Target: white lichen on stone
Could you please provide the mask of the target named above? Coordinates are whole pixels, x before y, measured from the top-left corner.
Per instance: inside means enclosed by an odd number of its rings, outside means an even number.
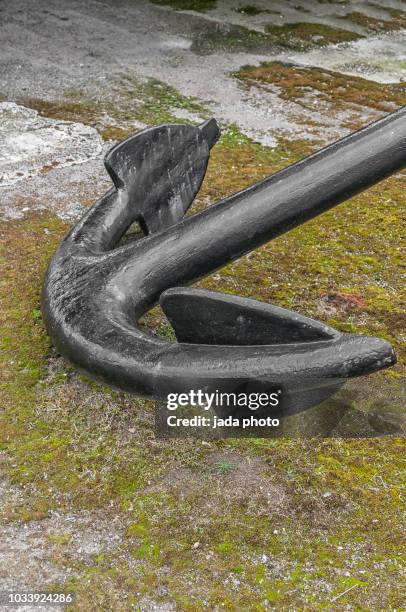
[[[98,156],[102,149],[101,139],[96,130],[92,127],[77,123],[41,117],[37,111],[9,102],[2,102],[0,106],[0,186],[11,185],[21,180],[26,179],[57,166],[69,166],[82,163]]]

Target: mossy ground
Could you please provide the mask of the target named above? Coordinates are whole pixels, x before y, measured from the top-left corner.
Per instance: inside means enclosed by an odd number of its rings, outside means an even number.
[[[12,483],[22,485],[28,497],[25,505],[7,508],[7,520],[29,520],[46,516],[50,508],[68,512],[73,508],[105,508],[106,512],[120,513],[128,533],[119,551],[95,557],[90,568],[63,556],[64,542],[52,542],[54,562],[74,564],[78,576],[66,586],[77,592],[77,609],[94,609],[94,604],[121,609],[150,595],[156,601],[175,601],[182,610],[220,607],[232,610],[251,604],[250,610],[293,605],[325,609],[326,603],[352,585],[357,585],[344,599],[355,607],[401,607],[401,587],[395,584],[401,552],[399,519],[401,476],[397,465],[403,443],[395,440],[355,441],[222,441],[205,445],[193,440],[158,441],[153,436],[153,404],[104,389],[74,374],[63,362],[56,362],[39,316],[39,289],[46,262],[67,227],[51,217],[34,217],[6,226],[2,336],[5,361],[1,439],[10,459],[6,472]],[[396,291],[375,288],[374,276],[393,279],[396,262],[387,261],[386,251],[391,231],[371,237],[371,205],[364,221],[368,225],[359,233],[359,224],[347,229],[363,210],[359,199],[341,214],[296,232],[221,273],[219,280],[204,281],[206,286],[258,297],[312,314],[321,291],[335,288],[361,293],[368,302],[372,331],[396,341]],[[283,162],[274,163],[253,145],[225,143],[212,161],[208,194],[224,195],[236,186],[228,184],[230,168],[240,153],[246,175],[239,178],[241,186]],[[383,192],[375,194],[373,209],[380,220],[379,204],[397,196],[397,179],[392,179]],[[385,262],[379,258],[370,271],[371,254],[385,248]],[[351,316],[351,328],[366,331],[363,322],[357,327],[361,313]],[[358,253],[345,256],[345,249],[356,240]],[[348,316],[334,322],[338,327],[347,328]],[[123,591],[130,595],[126,604],[120,603]],[[295,252],[295,263],[284,254]],[[390,216],[397,212],[393,199]],[[248,461],[247,474],[239,472]]]
[[[383,84],[355,76],[344,75],[330,70],[311,67],[301,67],[296,65],[279,62],[265,62],[258,66],[244,66],[234,75],[247,85],[270,86],[278,88],[278,94],[282,99],[294,101],[310,109],[314,108],[314,95],[316,95],[318,103],[323,102],[330,105],[332,111],[338,111],[356,106],[359,115],[359,107],[368,107],[386,112],[390,112],[406,103],[406,84]]]
[[[21,522],[48,516],[50,509],[68,513],[81,508],[118,518],[126,533],[118,549],[94,555],[90,564],[69,556],[66,533],[55,534],[48,544],[51,562],[75,569],[64,589],[76,592],[75,610],[109,609],[124,610],[170,601],[181,610],[221,609],[232,610],[303,609],[402,609],[404,591],[400,576],[402,557],[402,489],[405,485],[400,460],[405,446],[401,439],[345,440],[329,439],[230,440],[204,442],[195,439],[165,440],[154,436],[154,404],[100,386],[77,374],[54,352],[43,327],[40,312],[40,290],[44,268],[68,226],[47,212],[2,224],[1,338],[2,342],[0,444],[7,457],[0,463],[5,477],[23,491],[24,502],[3,508],[3,520]],[[401,217],[402,177],[395,176],[338,208],[276,240],[201,282],[200,286],[260,299],[321,318],[341,329],[375,334],[392,340],[401,358],[398,365],[380,376],[399,377],[404,373],[400,266],[402,227]],[[229,126],[213,151],[206,180],[193,210],[199,209],[299,159],[313,148],[315,143],[281,140],[276,150],[263,147],[246,138],[236,126]],[[179,105],[204,115],[204,106],[156,83],[151,94],[140,100],[133,113],[128,106],[116,116],[113,104],[77,101],[77,94],[54,106],[40,101],[30,104],[49,115],[97,124],[100,113],[109,112],[125,136],[133,119],[151,124],[173,119],[171,108]],[[355,295],[364,306],[323,311],[322,295],[335,293]],[[159,310],[146,318],[146,323],[169,337],[171,331]],[[129,101],[134,91],[128,88]]]
[[[336,43],[357,40],[363,36],[352,31],[315,23],[297,23],[280,26],[271,23],[266,26],[263,32],[241,25],[232,24],[208,20],[204,23],[196,23],[189,34],[192,40],[191,50],[198,54],[208,54],[222,52],[246,52],[266,54],[286,49],[300,51]]]
[[[371,32],[376,32],[395,31],[404,28],[406,25],[406,12],[388,7],[385,7],[390,17],[389,19],[385,20],[375,18],[358,11],[347,13],[343,19],[347,22],[350,21],[365,28]]]
[[[324,46],[328,44],[337,44],[343,42],[349,42],[361,38],[362,36],[346,29],[335,28],[324,24],[314,23],[295,23],[293,24],[285,24],[281,26],[270,24],[266,27],[266,32],[277,41],[279,45],[291,49],[299,49],[303,50],[317,46]]]

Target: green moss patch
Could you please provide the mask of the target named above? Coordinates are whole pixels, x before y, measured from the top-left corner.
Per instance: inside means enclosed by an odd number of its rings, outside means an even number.
[[[316,23],[294,23],[292,24],[285,24],[281,26],[270,24],[266,26],[266,32],[280,45],[290,49],[305,50],[312,47],[322,46],[344,42],[349,42],[363,37],[346,29],[335,28],[327,25]]]
[[[276,43],[270,36],[265,33],[250,29],[248,27],[220,22],[207,20],[204,24],[198,23],[194,25],[191,32],[192,44],[191,48],[193,52],[203,55],[221,52],[258,52],[266,53],[275,51]]]
[[[254,5],[249,4],[238,7],[234,10],[237,12],[245,15],[252,16],[256,16],[260,14],[273,12],[266,9],[261,9]]]
[[[403,105],[406,99],[406,84],[382,84],[367,80],[360,77],[345,75],[335,72],[318,68],[310,68],[279,62],[266,62],[257,67],[249,66],[244,67],[235,74],[241,81],[250,85],[270,85],[278,88],[278,95],[283,99],[292,100],[314,111],[314,102],[308,99],[309,92],[314,92],[320,100],[331,105],[332,110],[346,108],[350,105],[366,106],[387,112]]]
[[[191,49],[196,53],[207,54],[221,51],[238,52],[243,51],[255,53],[272,53],[279,49],[286,48],[299,51],[341,42],[349,42],[363,37],[351,31],[332,27],[320,24],[304,23],[287,24],[280,26],[271,24],[267,25],[263,33],[243,26],[207,20],[204,24],[198,24],[192,25],[191,33],[192,45]]]
[[[154,4],[169,6],[175,9],[182,10],[207,11],[216,8],[217,0],[152,0]]]
[[[400,30],[406,26],[406,12],[399,10],[385,7],[385,10],[389,13],[390,17],[389,19],[378,19],[358,11],[351,12],[345,15],[344,19],[347,21],[349,20],[356,24],[361,26],[372,32],[383,32]]]

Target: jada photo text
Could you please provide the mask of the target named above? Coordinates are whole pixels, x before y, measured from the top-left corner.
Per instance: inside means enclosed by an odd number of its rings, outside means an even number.
[[[164,424],[167,428],[195,430],[207,429],[238,428],[244,430],[248,428],[256,427],[279,428],[279,419],[271,414],[276,412],[280,402],[281,390],[273,391],[269,393],[225,392],[216,391],[208,393],[200,389],[177,393],[169,393],[166,398]]]

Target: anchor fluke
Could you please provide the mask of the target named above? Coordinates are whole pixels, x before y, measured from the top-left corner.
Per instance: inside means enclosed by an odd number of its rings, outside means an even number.
[[[250,345],[291,344],[336,339],[340,334],[329,326],[289,310],[250,299],[208,291],[188,288],[172,288],[161,294],[160,303],[175,332],[178,342],[201,344],[249,346]]]
[[[218,139],[220,132],[216,121],[212,119],[197,127],[189,125],[164,125],[147,129],[118,144],[109,151],[105,158],[105,165],[117,190],[121,191],[136,210],[136,215],[145,234],[157,232],[180,221],[192,203],[201,185],[206,171],[210,149]]]

